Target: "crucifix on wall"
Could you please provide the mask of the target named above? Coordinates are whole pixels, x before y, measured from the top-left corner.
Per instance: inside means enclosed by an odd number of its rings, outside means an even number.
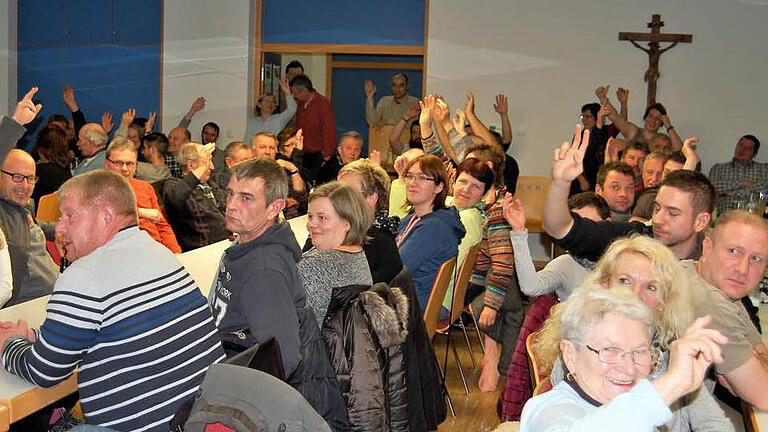
[[[617,39],[629,41],[636,47],[647,53],[649,57],[649,66],[644,76],[644,80],[647,84],[647,106],[654,104],[656,100],[657,81],[660,75],[659,70],[659,59],[662,54],[675,46],[679,43],[692,43],[692,34],[673,34],[671,33],[661,34],[661,28],[664,24],[659,14],[653,14],[651,22],[647,23],[647,27],[651,29],[651,33],[620,32]],[[660,42],[667,42],[672,44],[662,49],[660,48]],[[648,42],[648,49],[642,46],[637,42]]]

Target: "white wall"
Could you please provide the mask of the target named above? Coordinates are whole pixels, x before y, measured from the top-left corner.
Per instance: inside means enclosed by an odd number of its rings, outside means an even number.
[[[16,102],[16,89],[17,85],[16,60],[17,8],[15,1],[4,0],[0,0],[0,113],[3,114],[12,112]]]
[[[444,95],[453,108],[463,105],[465,89],[474,89],[479,117],[491,124],[499,125],[498,116],[491,107],[494,95],[503,91],[508,97],[515,138],[513,151],[524,175],[549,175],[553,147],[570,138],[582,104],[596,100],[593,91],[599,85],[611,84],[611,99],[616,103],[615,90],[619,85],[630,90],[630,120],[640,124],[645,104],[646,87],[642,79],[647,66],[647,54],[616,38],[619,31],[645,32],[652,13],[660,13],[665,24],[664,32],[693,34],[693,44],[681,44],[662,55],[657,99],[667,107],[672,122],[681,136],[701,135],[699,147],[705,173],[713,163],[730,160],[738,136],[752,132],[768,144],[768,85],[765,81],[768,59],[765,53],[765,25],[768,21],[768,0],[612,0],[540,0],[486,0],[475,2],[460,0],[441,0],[430,2],[427,92]],[[768,162],[768,149],[757,158]]]
[[[164,0],[163,96],[162,129],[166,133],[175,126],[197,96],[203,96],[207,98],[206,108],[195,116],[190,126],[193,140],[199,140],[202,127],[207,121],[214,121],[222,128],[219,141],[225,144],[234,140],[240,140],[244,137],[251,85],[249,75],[251,52],[250,38],[251,33],[252,0],[209,1],[205,0]]]

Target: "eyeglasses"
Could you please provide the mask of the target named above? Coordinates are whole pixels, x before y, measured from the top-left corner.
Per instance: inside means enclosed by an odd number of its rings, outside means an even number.
[[[649,366],[653,364],[657,357],[657,352],[649,349],[641,349],[629,351],[625,351],[617,347],[608,347],[598,350],[593,348],[588,345],[583,345],[589,350],[598,355],[598,359],[603,363],[608,364],[616,364],[622,362],[624,359],[625,355],[630,355],[634,364],[641,366]]]
[[[136,162],[131,161],[125,162],[127,161],[115,161],[111,159],[107,158],[106,160],[115,165],[122,168],[124,166],[130,168],[136,166]]]
[[[415,175],[408,173],[410,174],[405,174],[403,178],[406,182],[411,181],[423,182],[432,181],[432,182],[436,181],[436,179],[431,177],[428,177],[424,175]]]
[[[0,170],[3,173],[9,175],[14,183],[21,183],[25,180],[30,184],[35,185],[38,181],[40,177],[33,175],[28,176],[18,173],[14,173],[3,170]]]

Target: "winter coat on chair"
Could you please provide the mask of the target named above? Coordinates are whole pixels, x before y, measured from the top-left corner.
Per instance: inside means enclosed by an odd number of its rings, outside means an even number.
[[[356,285],[334,289],[323,327],[323,335],[348,409],[353,431],[366,431],[387,432],[408,431],[408,401],[405,366],[404,343],[409,332],[408,323],[409,301],[399,288],[390,289],[386,283],[378,283],[372,287]]]

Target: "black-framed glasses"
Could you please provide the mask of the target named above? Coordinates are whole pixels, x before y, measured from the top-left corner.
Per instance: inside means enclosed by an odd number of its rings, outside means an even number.
[[[115,161],[111,159],[107,158],[106,160],[113,164],[118,166],[122,168],[124,166],[130,168],[134,167],[136,166],[136,162],[130,161]]]
[[[421,174],[419,175],[415,175],[408,173],[403,176],[404,181],[414,181],[423,182],[432,181],[433,183],[437,179],[430,177]]]
[[[584,345],[588,350],[598,355],[598,359],[603,363],[608,364],[617,364],[623,361],[626,355],[630,355],[634,364],[641,366],[651,366],[656,359],[657,355],[656,351],[649,349],[639,349],[627,351],[617,347],[609,347],[598,349],[593,348],[588,345]]]
[[[14,183],[21,183],[26,180],[28,183],[33,185],[37,183],[40,177],[33,175],[28,176],[23,174],[9,172],[4,170],[0,170],[3,173],[9,175]]]

